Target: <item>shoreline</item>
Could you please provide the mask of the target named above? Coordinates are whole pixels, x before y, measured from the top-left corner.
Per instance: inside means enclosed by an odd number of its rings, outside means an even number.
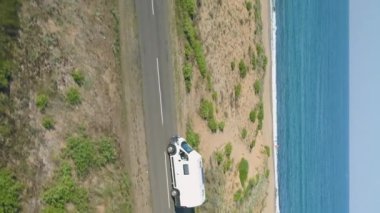
[[[277,93],[276,70],[276,33],[277,29],[276,20],[275,4],[275,0],[270,0],[269,3],[270,9],[269,7],[270,16],[271,34],[270,38],[271,54],[271,72],[272,94],[272,122],[273,128],[272,126],[273,134],[273,157],[274,171],[275,191],[275,205],[276,213],[280,213],[279,203],[278,170],[278,159],[277,128]]]

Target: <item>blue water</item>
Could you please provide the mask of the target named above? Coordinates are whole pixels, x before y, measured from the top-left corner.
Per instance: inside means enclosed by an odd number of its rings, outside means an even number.
[[[277,22],[277,76],[278,120],[278,138],[279,150],[278,157],[280,208],[282,213],[343,213],[348,212],[349,179],[348,162],[348,102],[348,5],[348,0],[277,0],[276,4]]]

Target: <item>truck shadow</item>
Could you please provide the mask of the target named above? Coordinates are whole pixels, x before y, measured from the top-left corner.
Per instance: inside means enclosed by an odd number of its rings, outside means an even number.
[[[176,213],[195,213],[195,212],[194,208],[190,208],[176,207],[175,210]]]

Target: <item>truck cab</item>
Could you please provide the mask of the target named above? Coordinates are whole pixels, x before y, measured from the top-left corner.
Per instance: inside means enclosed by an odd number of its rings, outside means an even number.
[[[199,206],[203,204],[205,200],[204,169],[201,155],[188,144],[185,139],[177,136],[171,138],[170,142],[167,148],[167,152],[169,156],[171,177],[172,183],[171,195],[175,201],[175,205],[178,206],[190,208]]]

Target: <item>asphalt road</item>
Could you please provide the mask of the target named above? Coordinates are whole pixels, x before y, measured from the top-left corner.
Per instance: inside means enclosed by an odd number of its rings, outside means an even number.
[[[142,70],[143,82],[143,97],[145,130],[149,165],[149,173],[151,186],[152,200],[152,208],[154,213],[166,213],[175,211],[174,204],[169,194],[171,183],[169,168],[169,164],[166,152],[166,146],[168,145],[170,137],[177,134],[176,121],[176,116],[173,69],[170,57],[169,28],[169,6],[167,0],[135,0],[139,38],[140,60]]]

